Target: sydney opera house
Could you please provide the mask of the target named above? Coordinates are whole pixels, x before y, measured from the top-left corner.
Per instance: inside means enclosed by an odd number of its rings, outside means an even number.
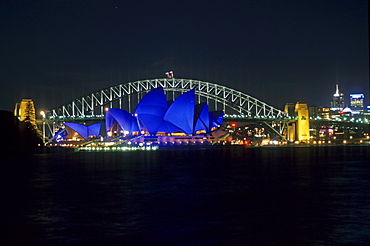
[[[117,108],[111,108],[106,111],[105,122],[105,142],[114,140],[116,143],[143,144],[149,144],[153,143],[164,144],[202,144],[211,143],[217,140],[225,132],[219,130],[223,120],[223,111],[209,111],[207,103],[195,104],[195,89],[191,90],[184,93],[171,103],[168,102],[162,86],[147,93],[141,100],[133,113]],[[69,130],[70,135],[77,134],[86,141],[93,136],[97,137],[101,135],[101,123],[88,126],[72,123],[65,123]],[[70,128],[73,130],[71,134]]]

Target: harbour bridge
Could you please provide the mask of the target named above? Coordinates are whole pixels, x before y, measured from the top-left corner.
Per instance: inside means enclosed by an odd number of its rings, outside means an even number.
[[[47,112],[42,121],[38,121],[42,126],[43,136],[53,137],[57,129],[65,122],[72,122],[89,124],[95,122],[103,122],[105,115],[105,110],[109,108],[120,108],[132,113],[139,102],[146,93],[158,87],[163,87],[168,101],[174,101],[181,94],[195,88],[196,99],[196,103],[208,102],[209,110],[223,110],[225,114],[225,122],[236,121],[257,123],[267,128],[273,133],[286,140],[283,133],[289,123],[293,120],[284,112],[243,92],[221,85],[214,83],[190,79],[168,78],[161,78],[159,79],[153,79],[141,80],[120,84],[99,90],[82,96]]]
[[[275,108],[251,96],[239,91],[232,89],[228,87],[209,82],[187,79],[164,78],[162,79],[152,79],[130,82],[113,86],[85,95],[50,111],[48,115],[49,118],[69,118],[92,117],[99,115],[103,115],[106,107],[112,108],[113,107],[124,109],[131,112],[143,96],[148,92],[157,87],[162,87],[166,93],[168,100],[174,100],[180,94],[192,89],[194,89],[197,97],[197,103],[207,102],[212,110],[222,110],[227,114],[231,114],[236,113],[250,116],[273,117],[284,117],[286,114],[282,111]]]
[[[252,119],[263,120],[274,131],[278,134],[282,133],[287,114],[280,110],[245,93],[225,86],[214,83],[190,79],[168,78],[161,78],[159,79],[151,79],[141,80],[120,84],[99,90],[82,96],[56,108],[47,111],[43,121],[43,132],[44,136],[53,136],[55,129],[62,123],[67,121],[72,122],[102,121],[106,108],[120,108],[132,112],[145,94],[155,88],[162,87],[164,90],[168,101],[173,101],[181,94],[195,88],[196,99],[196,103],[207,102],[210,110],[222,110],[227,115],[237,114]],[[272,126],[279,126],[279,129],[272,128]],[[281,122],[276,125],[276,121]]]

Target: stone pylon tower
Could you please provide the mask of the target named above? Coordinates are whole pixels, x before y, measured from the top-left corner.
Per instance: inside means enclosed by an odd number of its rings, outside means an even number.
[[[34,102],[33,103],[32,99],[22,99],[22,101],[21,102],[17,102],[15,106],[14,115],[21,121],[28,121],[36,128],[37,128],[36,121],[36,115],[35,111]]]
[[[295,108],[295,110],[297,114],[297,137],[298,141],[303,142],[308,142],[310,138],[310,134],[309,129],[310,129],[309,122],[309,112],[307,104],[304,102],[297,102]]]

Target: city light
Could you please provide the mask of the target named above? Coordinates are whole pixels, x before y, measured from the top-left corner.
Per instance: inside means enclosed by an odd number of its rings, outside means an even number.
[[[322,145],[326,144],[351,144],[368,143],[368,141],[363,141],[360,139],[369,139],[365,124],[369,124],[370,111],[370,107],[363,107],[363,111],[352,108],[352,105],[348,107],[344,107],[342,99],[343,94],[339,92],[339,88],[337,84],[333,100],[331,106],[311,108],[307,107],[309,114],[299,117],[297,109],[291,113],[273,115],[273,113],[264,113],[265,107],[255,107],[258,110],[242,108],[232,111],[232,114],[224,114],[224,120],[222,129],[229,134],[227,142],[234,144],[259,146],[264,145],[291,144],[295,143],[300,144]],[[70,111],[62,116],[57,114],[53,111],[48,112],[40,111],[43,121],[38,121],[44,123],[43,134],[46,130],[56,128],[51,125],[51,119],[61,122],[70,119],[74,121],[93,120],[102,120],[106,114],[114,105],[111,100],[110,107],[99,106],[98,115],[95,109],[88,112],[77,108],[73,111]],[[111,132],[107,132],[108,137],[122,138],[121,143],[130,138],[130,131],[122,128]],[[171,145],[172,141],[174,145],[183,144],[199,144],[202,140],[188,141],[183,139],[174,141],[169,138],[165,141],[153,142],[150,143],[167,144]],[[145,136],[149,134],[145,128],[140,128],[134,131],[132,147],[140,142],[135,139],[141,135]],[[364,99],[363,94],[351,94],[351,99]],[[141,114],[134,113],[130,113],[134,120],[140,123],[138,119]],[[183,134],[175,133],[168,133],[168,136],[183,136]],[[193,137],[201,133],[200,131],[188,133]],[[205,144],[212,141],[209,139],[205,139]],[[55,134],[56,138],[60,141],[59,134]],[[103,137],[101,142],[106,141],[106,136]],[[44,119],[48,113],[48,120]],[[288,126],[293,126],[288,130]],[[59,146],[63,145],[59,141]],[[144,142],[144,146],[149,143]],[[210,128],[215,127],[213,124]],[[309,124],[304,125],[305,122]]]

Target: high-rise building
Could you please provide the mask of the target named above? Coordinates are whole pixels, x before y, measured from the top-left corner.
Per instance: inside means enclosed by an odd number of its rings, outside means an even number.
[[[362,94],[356,93],[358,94],[350,94],[350,107],[352,111],[352,114],[361,114],[361,116],[364,112],[364,94]]]
[[[331,103],[331,110],[334,111],[340,111],[344,109],[344,94],[339,92],[339,87],[337,83],[336,86],[336,91],[334,95],[333,96]]]
[[[307,109],[309,110],[309,114],[311,118],[315,118],[319,117],[323,119],[330,119],[331,114],[330,107],[318,106],[311,106]]]
[[[367,105],[364,111],[364,115],[370,115],[370,105]]]

